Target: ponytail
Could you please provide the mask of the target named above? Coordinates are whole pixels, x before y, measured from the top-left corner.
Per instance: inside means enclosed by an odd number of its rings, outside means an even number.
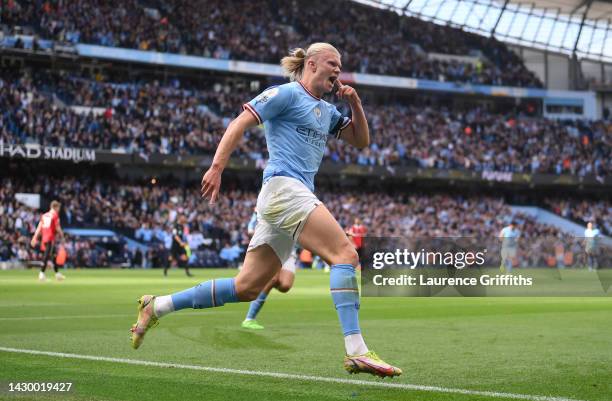
[[[306,51],[301,48],[296,48],[291,51],[289,56],[283,57],[281,61],[281,66],[283,70],[284,75],[289,77],[290,81],[299,81],[302,77],[303,72],[305,63],[306,55]]]

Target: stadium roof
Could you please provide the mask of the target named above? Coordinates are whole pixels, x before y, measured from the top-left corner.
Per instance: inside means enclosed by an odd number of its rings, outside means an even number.
[[[539,9],[560,9],[562,14],[569,15],[576,12],[582,13],[581,7],[582,9],[590,3],[590,5],[586,11],[586,18],[590,20],[604,20],[612,18],[612,0],[601,0],[589,2],[588,0],[563,0],[559,1],[547,0],[523,1],[516,1],[512,0],[511,3],[518,4],[524,4],[528,5],[535,4],[535,7]]]
[[[403,14],[442,24],[450,23],[465,30],[487,35],[493,35],[499,40],[525,46],[572,54],[576,54],[580,58],[586,58],[608,62],[612,62],[612,0],[423,0],[357,0],[359,2],[391,9]]]

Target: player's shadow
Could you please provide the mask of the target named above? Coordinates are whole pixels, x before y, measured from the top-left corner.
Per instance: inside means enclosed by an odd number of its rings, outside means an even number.
[[[297,350],[297,348],[278,341],[275,341],[264,335],[253,331],[240,330],[234,330],[230,331],[217,329],[214,332],[212,336],[213,342],[216,346],[231,349],[243,348],[244,349],[265,349],[290,351]],[[210,335],[210,331],[206,334]]]
[[[185,334],[184,331],[176,328],[169,328],[168,331],[173,335],[182,339],[202,344],[231,349],[263,349],[293,351],[298,349],[278,341],[274,341],[262,334],[256,332],[239,329],[235,330],[219,329],[212,329],[202,327],[199,332],[199,336],[195,333],[192,335]]]

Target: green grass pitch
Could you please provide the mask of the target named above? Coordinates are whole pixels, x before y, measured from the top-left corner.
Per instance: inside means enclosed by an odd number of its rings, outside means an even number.
[[[149,332],[141,350],[131,350],[128,331],[136,316],[136,299],[143,294],[168,294],[211,278],[233,276],[234,270],[195,270],[193,279],[174,269],[166,279],[160,271],[92,270],[66,271],[67,281],[38,283],[36,271],[0,271],[0,347],[242,370],[370,381],[384,386],[240,374],[236,372],[216,372],[154,366],[132,365],[115,361],[84,360],[46,355],[31,355],[0,350],[0,400],[44,399],[59,400],[396,400],[456,401],[521,399],[521,395],[539,395],[548,400],[575,399],[593,401],[612,401],[612,298],[362,298],[360,318],[365,340],[382,358],[404,369],[404,375],[390,382],[363,375],[351,376],[342,371],[343,339],[329,292],[327,273],[298,270],[295,287],[288,294],[272,293],[258,319],[267,329],[255,333],[239,328],[249,305],[235,303],[215,310],[181,311],[163,318],[159,326]],[[51,382],[73,382],[70,394],[16,394],[7,392],[8,382]],[[430,390],[388,387],[386,383],[441,387]],[[491,394],[460,393],[455,390],[486,391]]]

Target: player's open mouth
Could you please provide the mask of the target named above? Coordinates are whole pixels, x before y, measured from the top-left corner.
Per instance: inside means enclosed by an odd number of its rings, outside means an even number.
[[[328,79],[329,81],[332,85],[332,86],[334,85],[337,78],[336,76],[333,76]]]

